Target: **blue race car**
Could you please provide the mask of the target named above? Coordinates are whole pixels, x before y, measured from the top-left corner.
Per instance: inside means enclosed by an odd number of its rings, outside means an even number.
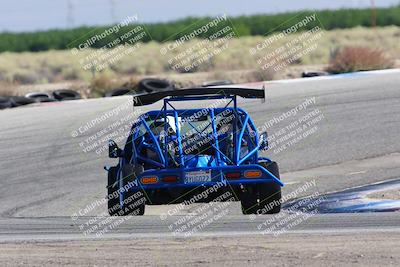
[[[259,150],[268,149],[267,133],[259,134],[249,114],[237,106],[237,97],[265,99],[264,90],[227,87],[202,87],[175,90],[168,90],[134,96],[134,106],[143,106],[163,100],[163,109],[147,112],[139,117],[133,124],[124,148],[120,149],[114,141],[109,141],[109,158],[119,158],[119,163],[113,167],[106,167],[108,174],[108,211],[110,215],[144,215],[146,205],[152,205],[222,201],[241,201],[242,214],[269,214],[278,213],[281,208],[281,188],[284,184],[280,181],[278,164],[268,158],[259,156]],[[180,109],[175,107],[179,102],[198,101],[208,100],[212,104],[206,108]],[[215,103],[223,103],[222,107],[216,107]]]

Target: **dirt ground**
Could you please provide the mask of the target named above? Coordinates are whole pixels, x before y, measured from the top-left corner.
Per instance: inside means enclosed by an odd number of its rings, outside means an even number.
[[[400,189],[394,189],[390,190],[377,192],[367,195],[367,197],[377,199],[381,199],[396,200],[400,200]]]
[[[390,233],[386,232],[376,233],[364,232],[355,234],[332,234],[283,234],[278,236],[264,235],[225,237],[205,237],[154,239],[144,239],[97,241],[75,241],[51,243],[16,243],[0,244],[0,266],[127,266],[198,266],[202,265],[211,266],[312,266],[400,266],[400,233]]]

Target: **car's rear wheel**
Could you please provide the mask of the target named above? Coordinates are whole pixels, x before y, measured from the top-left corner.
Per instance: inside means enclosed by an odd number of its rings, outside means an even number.
[[[275,214],[280,212],[281,208],[281,186],[274,182],[269,183],[259,184],[259,212],[257,213],[264,214]],[[277,163],[272,161],[273,162],[261,162],[260,165],[267,169],[270,172],[280,180],[279,169]]]
[[[117,175],[118,168],[114,167],[110,168],[109,172],[108,185],[108,211],[111,216],[139,215],[144,215],[145,209],[145,196],[143,191],[139,190],[134,190],[130,184],[130,182],[134,182],[137,177],[143,172],[143,166],[139,165],[135,166],[127,164],[122,168],[122,184],[125,190],[119,190],[119,181]],[[120,202],[120,196],[122,194],[123,198],[122,200],[123,204],[121,207]]]
[[[241,196],[242,214],[272,214],[279,213],[281,208],[281,189],[280,185],[274,182],[267,182],[269,183],[255,184],[250,184],[245,186],[245,190]],[[260,165],[265,168],[278,178],[280,178],[279,174],[279,170],[278,166],[276,162],[260,162]]]
[[[245,187],[245,191],[240,198],[241,204],[242,213],[246,215],[249,214],[256,214],[258,209],[257,193],[256,190],[257,188],[253,185],[246,185]]]

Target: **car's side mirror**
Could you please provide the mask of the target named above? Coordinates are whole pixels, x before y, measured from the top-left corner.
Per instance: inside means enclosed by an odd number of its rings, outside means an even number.
[[[260,134],[259,139],[259,145],[260,143],[259,149],[262,150],[267,150],[269,145],[268,142],[268,136],[267,132],[264,132]]]
[[[109,140],[109,145],[108,143],[109,149],[109,157],[112,158],[117,158],[122,156],[122,152],[123,152],[118,146],[115,141],[111,140]]]

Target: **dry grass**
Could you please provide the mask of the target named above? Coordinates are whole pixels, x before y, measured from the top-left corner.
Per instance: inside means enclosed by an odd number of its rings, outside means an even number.
[[[1,81],[0,82],[0,96],[8,96],[15,95],[15,93],[17,90],[17,88],[18,86],[12,83]]]
[[[90,90],[90,96],[95,97],[102,97],[104,94],[106,92],[117,87],[119,87],[119,85],[115,78],[108,74],[103,74],[103,73],[93,78],[91,81],[89,86]]]
[[[173,80],[181,80],[175,78],[179,73],[171,70],[167,57],[160,55],[160,44],[155,42],[143,44],[138,51],[123,57],[116,64],[99,74],[93,79],[93,72],[84,70],[80,65],[79,60],[85,56],[85,52],[77,56],[68,51],[50,51],[35,53],[0,53],[0,81],[16,84],[32,84],[55,83],[70,81],[80,81],[91,84],[91,89],[85,95],[99,95],[109,88],[121,85],[126,82],[122,77],[165,76],[169,77]],[[356,28],[324,32],[322,38],[318,40],[316,49],[302,57],[293,67],[304,65],[326,64],[330,63],[330,54],[339,48],[349,46],[359,46],[368,47],[372,49],[379,48],[385,51],[387,57],[394,60],[399,59],[400,51],[400,27],[392,26],[373,29],[360,27]],[[256,62],[257,59],[249,55],[249,49],[264,40],[264,36],[254,36],[252,37],[243,37],[231,40],[227,49],[199,67],[196,73],[211,73],[207,75],[197,75],[206,77],[208,80],[231,79],[236,82],[267,80],[274,78],[280,78],[283,70],[278,73],[261,72]],[[197,40],[191,40],[180,47],[178,53],[194,45]],[[277,46],[284,45],[288,40],[281,40],[276,42]],[[189,78],[190,74],[179,74]],[[227,77],[230,73],[236,73],[231,77]]]
[[[393,62],[391,59],[387,58],[383,51],[379,49],[374,49],[366,47],[360,46],[347,46],[343,48],[338,50],[333,56],[329,66],[328,65],[327,71],[334,73],[344,73],[358,71],[363,71],[389,68],[393,66]]]
[[[120,79],[116,76],[112,74],[101,73],[92,79],[88,87],[88,91],[87,96],[90,97],[102,97],[107,92],[117,88],[128,88],[133,90],[137,89],[140,79],[140,77],[132,76],[127,79]]]

